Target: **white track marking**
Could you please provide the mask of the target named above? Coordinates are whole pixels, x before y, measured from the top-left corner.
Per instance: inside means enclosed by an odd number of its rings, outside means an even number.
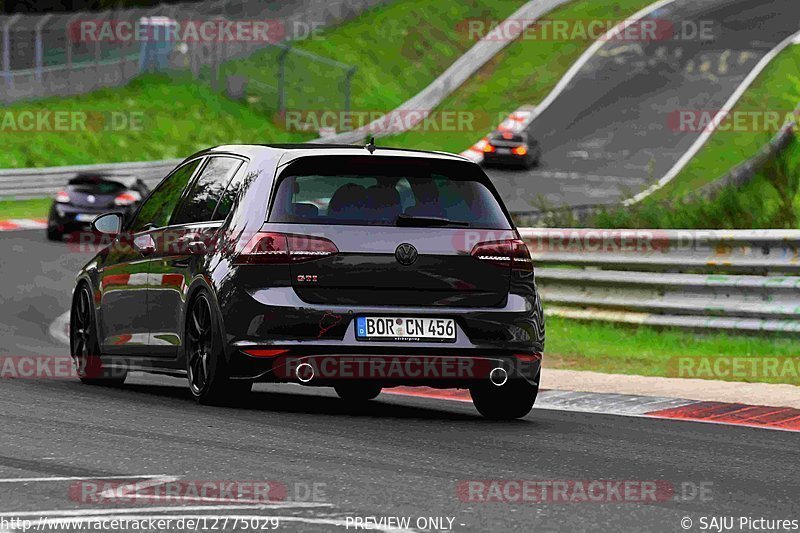
[[[120,498],[130,495],[134,497],[139,497],[136,493],[140,490],[158,486],[179,480],[179,477],[169,476],[163,476],[146,479],[146,480],[107,489],[101,492],[98,497],[103,499]]]
[[[70,312],[66,311],[52,322],[49,327],[48,331],[51,337],[60,343],[69,345],[69,335],[68,331],[70,316]]]
[[[183,520],[196,520],[203,518],[208,521],[215,521],[223,522],[227,519],[229,521],[236,519],[243,521],[252,521],[258,524],[268,519],[283,522],[296,522],[308,524],[337,526],[344,528],[348,528],[348,522],[344,519],[291,516],[257,515],[174,515],[166,514],[158,515],[112,514],[101,517],[97,516],[84,516],[72,518],[62,518],[46,519],[34,522],[37,527],[58,526],[66,526],[91,523],[101,520],[125,519],[130,520],[165,520],[170,519],[174,521]],[[413,529],[385,527],[371,524],[370,530],[388,533],[416,533]],[[131,511],[141,512],[140,508]]]
[[[95,509],[40,510],[32,511],[0,512],[0,518],[10,518],[17,517],[22,518],[55,517],[66,518],[75,517],[79,518],[88,516],[101,517],[136,514],[146,512],[159,513],[205,511],[215,511],[248,510],[252,511],[277,509],[294,507],[299,508],[327,508],[334,507],[333,504],[327,503],[299,502],[287,502],[283,505],[278,504],[240,505],[210,505],[188,506],[170,506],[127,508]]]
[[[130,479],[159,479],[166,478],[169,476],[161,475],[122,475],[118,476],[109,476],[93,477],[89,476],[71,477],[40,477],[18,478],[6,478],[0,479],[0,483],[42,482],[84,481],[105,480]]]
[[[780,43],[766,55],[762,59],[738,87],[711,123],[711,127],[706,129],[668,172],[653,185],[632,197],[623,201],[623,206],[629,206],[637,203],[668,183],[679,173],[706,143],[727,113],[732,109],[741,97],[760,74],[779,53],[792,44],[800,41],[800,31]],[[622,30],[634,22],[659,9],[660,9],[676,0],[660,0],[633,15],[610,30],[602,37],[594,42],[579,58],[559,81],[556,86],[538,106],[536,112],[537,117],[557,99],[579,72],[606,43],[611,35]]]
[[[780,43],[762,58],[759,62],[743,81],[710,123],[692,145],[666,174],[650,187],[623,202],[624,207],[635,204],[661,188],[676,177],[705,144],[716,130],[722,121],[756,79],[777,56],[781,52],[792,44],[794,40],[800,38],[800,31]]]
[[[130,493],[126,494],[112,494],[109,498],[127,499],[137,501],[145,501],[149,500],[159,502],[167,503],[171,502],[190,503],[220,503],[249,505],[264,504],[265,500],[222,498],[199,496],[172,496],[153,494],[147,494]],[[270,502],[281,507],[305,507],[304,502],[291,502],[275,501]],[[318,507],[319,505],[315,503],[314,505],[309,505],[309,507]],[[304,505],[295,505],[299,503]]]
[[[555,100],[566,88],[571,81],[576,77],[579,72],[606,43],[610,41],[612,36],[623,30],[633,23],[643,18],[647,15],[675,1],[676,0],[659,0],[629,17],[604,34],[601,38],[593,42],[591,46],[584,52],[559,81],[555,87],[537,107],[536,112],[537,117],[552,104]]]

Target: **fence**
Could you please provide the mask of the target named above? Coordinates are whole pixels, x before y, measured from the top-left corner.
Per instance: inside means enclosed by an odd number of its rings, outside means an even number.
[[[304,0],[289,2],[277,0],[220,0],[132,9],[41,15],[0,15],[0,104],[26,99],[79,94],[106,87],[123,85],[143,71],[158,68],[183,69],[222,88],[225,75],[237,74],[231,66],[231,60],[244,58],[262,50],[268,50],[259,60],[261,69],[251,67],[252,73],[271,68],[270,61],[283,50],[296,60],[320,65],[306,70],[323,70],[326,58],[296,51],[282,43],[296,38],[305,38],[312,30],[353,18],[364,10],[390,0]],[[186,27],[208,21],[249,21],[265,23],[268,28],[266,39],[190,38],[181,40],[173,38],[177,34],[163,30],[164,38],[153,38],[153,28],[159,25]],[[143,25],[149,27],[149,38],[129,37]],[[345,75],[341,83],[325,87],[341,87],[337,108],[345,95]],[[300,82],[294,84],[288,76],[284,88],[302,88]],[[279,103],[276,89],[275,106]]]
[[[536,277],[549,314],[573,318],[664,326],[752,333],[761,332],[799,333],[800,327],[800,230],[743,230],[737,231],[663,230],[539,229],[528,228],[520,230],[529,247],[536,268]]]

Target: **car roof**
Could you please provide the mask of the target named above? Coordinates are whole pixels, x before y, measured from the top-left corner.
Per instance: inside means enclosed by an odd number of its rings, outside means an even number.
[[[504,134],[510,133],[513,138],[527,139],[528,135],[525,131],[500,130],[495,130],[487,136],[491,139],[499,138],[503,138]]]
[[[256,158],[263,155],[280,153],[279,167],[300,157],[342,155],[370,155],[369,151],[362,145],[298,143],[290,144],[250,144],[222,145],[209,148],[193,155],[192,157],[215,154],[237,154],[252,158]],[[376,146],[371,155],[375,157],[402,157],[425,158],[441,160],[448,160],[473,163],[472,161],[462,156],[443,152]]]

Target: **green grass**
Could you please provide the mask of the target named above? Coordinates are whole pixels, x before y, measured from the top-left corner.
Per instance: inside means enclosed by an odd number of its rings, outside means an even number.
[[[653,194],[652,198],[656,200],[680,197],[725,174],[734,167],[755,155],[764,144],[777,132],[777,128],[761,128],[763,131],[716,131],[694,159],[667,186]],[[780,112],[783,117],[790,114],[800,102],[800,46],[790,46],[774,59],[743,96],[734,108],[734,112],[753,112],[773,111]]]
[[[463,28],[465,19],[497,20],[506,18],[524,4],[524,0],[406,0],[373,8],[367,13],[321,34],[320,38],[304,39],[293,44],[295,48],[357,67],[352,82],[352,110],[387,111],[393,109],[423,89],[476,43]],[[293,87],[287,96],[287,108],[292,109],[314,110],[325,109],[341,110],[343,106],[343,70],[290,55],[287,70],[287,84]],[[230,66],[230,72],[242,73],[273,86],[277,77],[276,49],[267,49]]]
[[[18,103],[0,109],[0,117],[19,116],[7,112],[69,111],[89,113],[90,117],[87,128],[69,132],[4,132],[0,168],[32,167],[177,158],[214,144],[303,141],[315,137],[315,132],[304,133],[285,131],[274,115],[276,100],[237,102],[182,73],[173,77],[148,75],[140,77],[125,87],[104,89],[80,96]],[[417,93],[473,44],[458,25],[466,18],[505,18],[521,5],[524,0],[445,0],[438,2],[413,0],[377,7],[342,25],[328,29],[320,37],[295,43],[297,48],[358,66],[353,81],[353,101],[355,108],[365,110],[389,110]],[[291,104],[300,105],[299,95],[305,94],[305,109],[343,108],[342,89],[323,74],[336,69],[309,62],[298,61],[289,67]],[[226,67],[275,84],[275,74],[268,57],[274,50]],[[141,122],[137,127],[98,131],[96,126],[116,111]]]
[[[558,41],[518,39],[489,62],[439,106],[439,110],[457,110],[478,111],[480,116],[474,121],[476,128],[453,132],[413,131],[385,138],[381,141],[389,145],[434,150],[443,150],[457,153],[466,149],[492,129],[511,112],[522,105],[539,103],[555,86],[568,69],[591,44],[587,41]],[[652,3],[650,0],[622,0],[612,3],[581,1],[571,2],[546,15],[548,19],[577,20],[621,20]]]
[[[0,220],[15,218],[47,218],[49,208],[52,202],[51,198],[40,198],[40,199],[0,201]]]
[[[589,321],[578,321],[549,315],[547,323],[546,365],[555,368],[650,376],[678,377],[678,357],[704,358],[727,357],[800,357],[800,338],[773,337],[765,335],[753,336],[734,335],[722,333],[703,333],[674,329],[659,329],[651,327],[626,325]],[[764,375],[760,377],[739,378],[720,378],[731,381],[739,381],[800,384],[798,377],[789,375],[778,377]]]
[[[11,111],[87,112],[92,117],[109,117],[113,112],[137,120],[137,125],[116,131],[95,130],[100,121],[88,120],[84,130],[66,132],[7,132],[3,134],[3,149],[0,153],[0,167],[34,167],[166,159],[183,157],[210,145],[229,143],[266,142],[280,134],[283,140],[301,141],[309,135],[282,133],[274,123],[255,114],[244,104],[229,99],[205,86],[182,77],[173,79],[163,76],[148,75],[138,78],[125,87],[101,90],[88,94],[67,99],[52,98],[35,102],[23,102],[0,109],[0,114]]]

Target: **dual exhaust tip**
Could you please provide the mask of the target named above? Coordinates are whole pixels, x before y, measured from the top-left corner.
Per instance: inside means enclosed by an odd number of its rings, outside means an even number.
[[[301,363],[295,370],[295,377],[302,383],[307,383],[314,379],[315,375],[314,369],[309,363]],[[489,379],[492,384],[498,387],[500,387],[506,384],[508,380],[508,373],[503,367],[495,367],[489,374]]]
[[[303,383],[308,383],[313,379],[315,375],[314,368],[310,364],[306,363],[300,363],[295,370],[295,375],[298,380]]]
[[[503,367],[497,367],[492,369],[489,375],[490,382],[497,387],[501,387],[505,385],[508,380],[508,373]]]

